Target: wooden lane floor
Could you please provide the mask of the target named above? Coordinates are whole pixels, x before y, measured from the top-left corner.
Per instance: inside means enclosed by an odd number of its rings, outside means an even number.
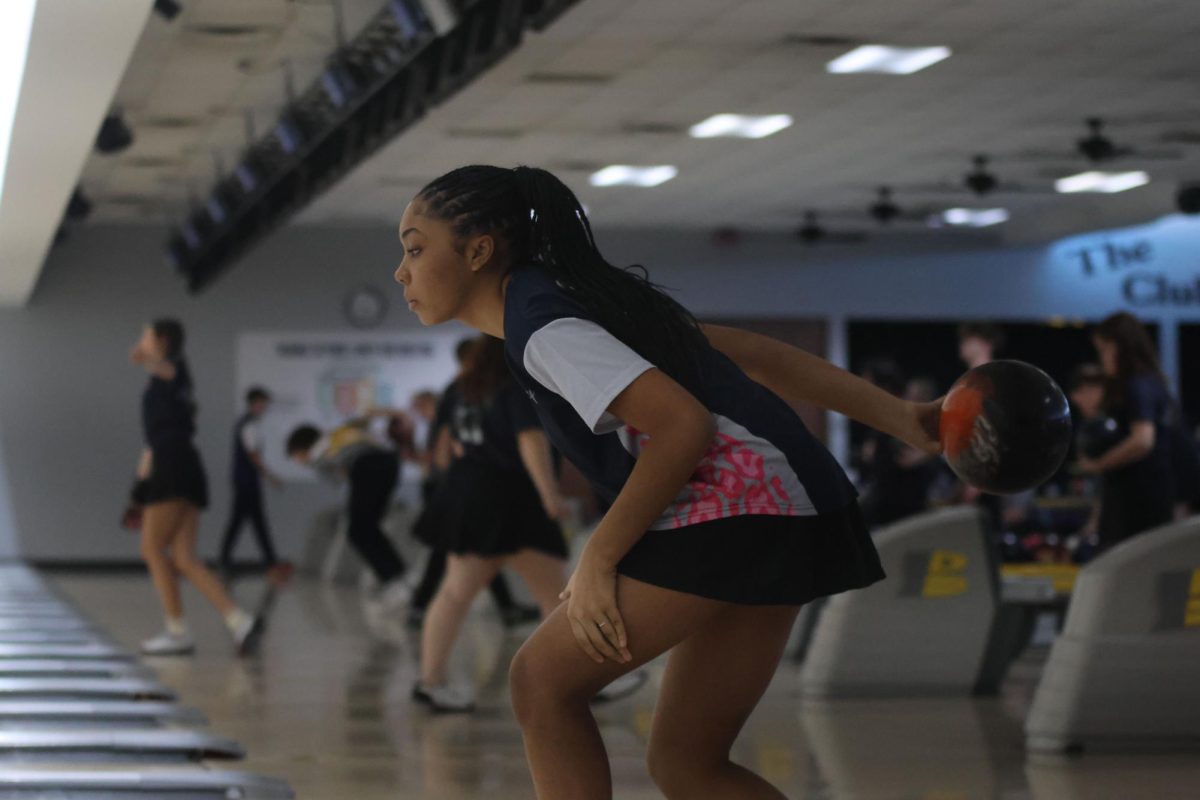
[[[508,704],[506,668],[527,630],[506,634],[484,599],[473,612],[455,655],[454,677],[479,687],[480,710],[472,716],[433,716],[409,703],[408,692],[415,675],[417,639],[394,621],[366,620],[356,589],[324,589],[312,581],[299,580],[276,598],[259,655],[246,661],[234,658],[221,622],[188,586],[184,597],[199,650],[193,658],[147,660],[163,683],[209,718],[211,729],[242,744],[248,755],[238,768],[286,779],[300,798],[503,800],[532,797],[518,730]],[[843,701],[803,705],[799,700],[796,667],[787,660],[734,748],[733,759],[763,773],[791,798],[835,799],[982,798],[1053,800],[1080,798],[1184,800],[1200,785],[1200,760],[1193,755],[1086,757],[1075,761],[1028,762],[1023,752],[1022,725],[1046,650],[1033,649],[1015,665],[999,698],[889,701]],[[132,648],[162,625],[149,582],[143,575],[57,575],[51,580],[117,642]],[[631,697],[596,710],[612,758],[616,799],[633,800],[661,797],[646,774],[643,757],[662,661],[651,665],[651,682]],[[248,580],[235,588],[240,603],[253,606],[262,597],[263,583]]]

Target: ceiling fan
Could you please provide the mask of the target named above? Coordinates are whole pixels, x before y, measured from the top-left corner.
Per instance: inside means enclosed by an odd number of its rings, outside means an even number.
[[[1180,150],[1147,148],[1116,142],[1106,134],[1107,123],[1100,117],[1089,117],[1084,121],[1088,131],[1086,135],[1076,140],[1072,149],[1064,151],[1050,150],[1028,150],[1015,154],[1017,158],[1025,160],[1036,160],[1077,161],[1081,159],[1093,166],[1106,164],[1117,161],[1170,161],[1182,159],[1184,155]]]
[[[830,231],[820,223],[818,213],[814,210],[809,210],[804,213],[802,222],[795,232],[795,237],[808,246],[828,243],[839,244],[849,244],[865,242],[868,238],[866,233],[861,231]]]
[[[1012,194],[1053,194],[1052,187],[1018,183],[1001,179],[989,168],[990,158],[982,153],[971,158],[972,169],[964,174],[960,182],[944,181],[932,183],[905,185],[905,192],[938,195],[961,195],[968,194],[980,198],[991,195]]]

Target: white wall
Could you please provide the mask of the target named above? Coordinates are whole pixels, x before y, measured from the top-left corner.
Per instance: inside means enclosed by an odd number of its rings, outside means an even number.
[[[83,228],[52,253],[31,304],[23,309],[0,309],[0,456],[7,467],[7,486],[23,556],[36,559],[121,560],[137,558],[136,541],[117,527],[141,444],[138,403],[146,375],[128,364],[127,352],[146,321],[157,316],[176,315],[188,325],[188,353],[197,383],[200,431],[197,441],[209,473],[213,503],[202,523],[202,550],[215,553],[227,510],[231,428],[238,409],[234,401],[234,347],[238,330],[344,330],[341,302],[348,289],[364,282],[389,287],[392,231],[288,232],[261,248],[202,296],[190,297],[161,256],[161,229]],[[315,510],[337,500],[335,489],[307,483],[302,489],[268,496],[268,509],[283,550],[298,554],[304,529]],[[393,309],[386,326],[414,326],[406,310]]]
[[[0,311],[0,466],[6,466],[11,512],[25,557],[48,559],[135,559],[136,542],[116,527],[140,443],[137,402],[145,377],[126,363],[126,352],[146,319],[177,314],[189,327],[189,352],[197,382],[200,408],[198,443],[210,472],[214,506],[204,518],[202,548],[214,552],[226,512],[230,428],[237,410],[233,398],[235,336],[242,330],[344,330],[341,302],[348,289],[367,282],[393,293],[390,274],[400,251],[391,228],[290,228],[278,233],[199,297],[188,296],[161,256],[161,229],[83,227],[53,252],[30,306]],[[898,255],[887,252],[893,245],[806,247],[787,239],[752,241],[734,248],[714,248],[706,236],[619,232],[599,233],[601,246],[616,263],[642,262],[699,315],[828,318],[996,318],[1043,320],[1053,316],[1095,319],[1122,307],[1163,322],[1200,319],[1200,224],[1173,219],[1155,226],[1104,233],[1047,247]],[[267,498],[277,538],[285,551],[297,553],[304,528],[316,508],[337,501],[334,490],[308,487]],[[1195,286],[1189,305],[1131,304],[1121,292],[1130,275],[1165,280],[1178,287]],[[1108,242],[1127,252],[1129,263],[1110,269],[1098,250],[1090,275],[1076,252]],[[416,323],[396,299],[383,329],[415,328]],[[4,525],[4,491],[0,480],[0,536]]]

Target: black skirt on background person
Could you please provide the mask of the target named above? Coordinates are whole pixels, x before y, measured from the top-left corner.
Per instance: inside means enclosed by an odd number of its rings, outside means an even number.
[[[561,528],[546,515],[542,502],[522,460],[517,442],[520,432],[540,429],[540,423],[529,399],[519,387],[509,381],[483,404],[470,404],[456,397],[448,424],[463,453],[439,479],[433,497],[414,532],[420,540],[454,554],[472,554],[487,557],[513,554],[526,547],[565,559],[567,551]]]
[[[209,495],[207,478],[199,453],[189,440],[172,441],[152,447],[152,468],[143,491],[144,503],[148,504],[178,500],[186,501],[199,509],[205,509],[209,503]]]
[[[565,558],[567,554],[565,540],[560,526],[547,516],[532,481],[524,471],[503,470],[484,461],[468,456],[453,462],[439,486],[439,496],[433,505],[437,510],[429,522],[437,524],[436,530],[418,530],[418,536],[434,538],[438,546],[454,554],[468,554],[490,557],[513,554],[525,548],[534,549],[553,556]]]

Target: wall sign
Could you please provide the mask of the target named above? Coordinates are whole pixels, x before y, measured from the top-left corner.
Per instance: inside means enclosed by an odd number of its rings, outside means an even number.
[[[425,389],[440,390],[453,378],[456,368],[454,349],[462,331],[430,331],[377,333],[316,331],[308,332],[243,332],[237,337],[237,383],[234,397],[240,409],[242,393],[250,386],[263,385],[273,394],[274,403],[262,422],[266,461],[273,471],[293,480],[312,480],[312,471],[297,467],[285,459],[284,442],[291,429],[299,423],[313,423],[324,428],[332,427],[375,406],[406,408],[414,392]]]
[[[1127,304],[1136,308],[1171,307],[1200,307],[1200,274],[1181,279],[1162,272],[1148,271],[1144,268],[1153,263],[1156,255],[1153,243],[1148,239],[1139,239],[1126,242],[1108,242],[1068,251],[1065,256],[1076,265],[1084,279],[1089,279],[1116,274],[1121,276],[1120,285],[1121,299]]]

